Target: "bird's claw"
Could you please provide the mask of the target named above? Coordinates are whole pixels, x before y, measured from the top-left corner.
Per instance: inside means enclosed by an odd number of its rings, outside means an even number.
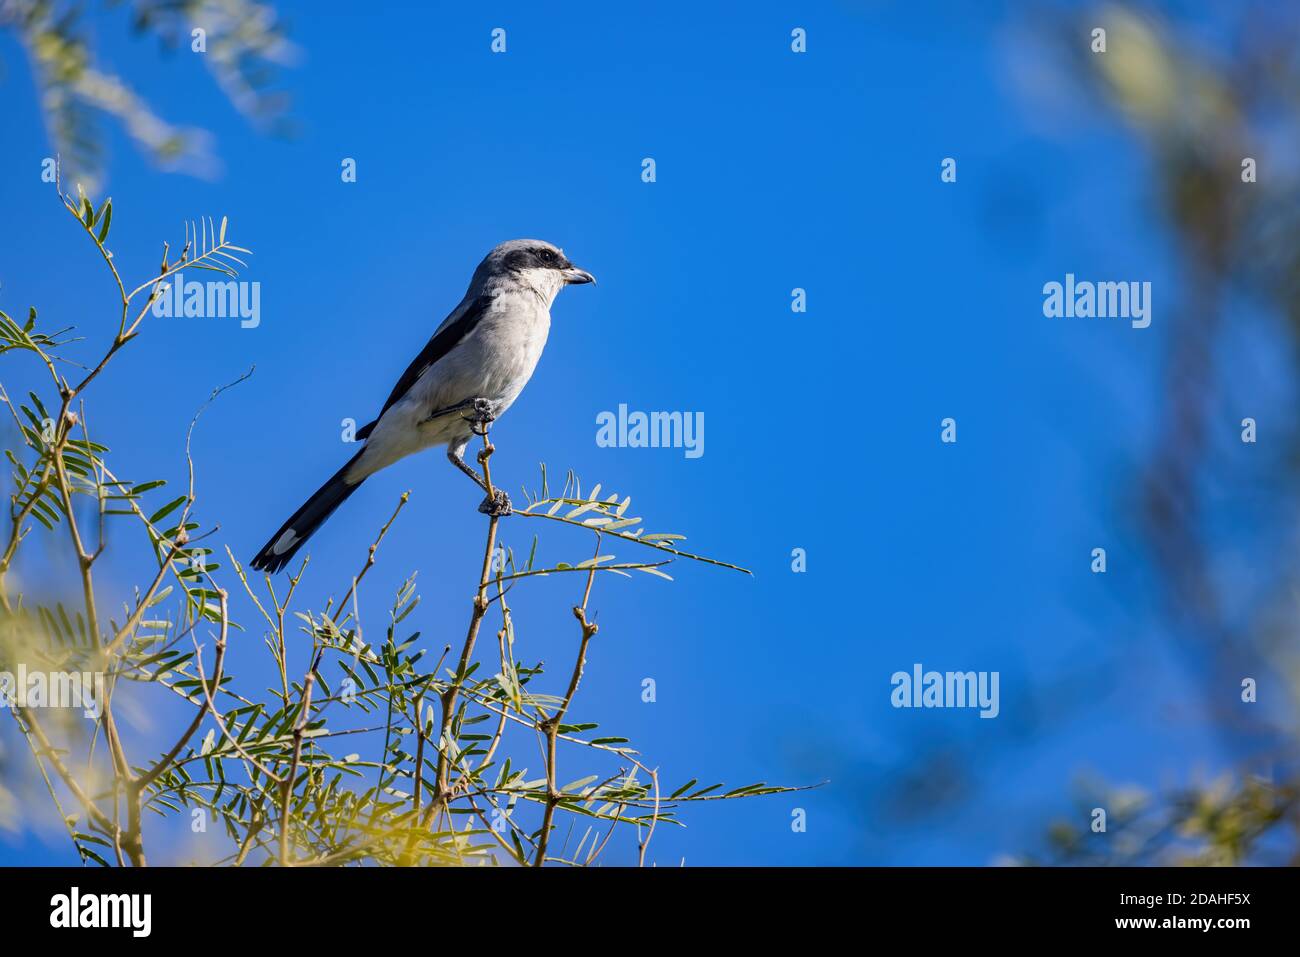
[[[512,504],[508,495],[502,489],[493,489],[492,493],[483,500],[478,509],[482,513],[494,518],[504,517],[513,513]]]
[[[462,418],[471,423],[471,431],[477,436],[485,436],[491,423],[495,420],[496,416],[491,401],[484,398],[476,398],[472,400],[471,409],[467,414],[463,414]]]

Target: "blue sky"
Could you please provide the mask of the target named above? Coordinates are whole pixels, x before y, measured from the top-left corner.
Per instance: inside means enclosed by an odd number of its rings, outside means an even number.
[[[696,5],[650,15],[609,5],[528,8],[410,4],[377,17],[330,17],[295,1],[281,4],[303,58],[282,76],[300,132],[289,140],[261,135],[231,108],[188,49],[161,57],[151,43],[127,38],[121,15],[92,20],[104,60],[123,71],[165,117],[210,128],[225,170],[210,182],[157,171],[114,131],[109,142],[118,265],[143,280],[186,217],[228,215],[232,238],[256,253],[244,278],[263,284],[259,328],[213,319],[154,319],[88,397],[95,426],[126,474],[182,481],[184,430],[210,391],[256,365],[254,375],[207,410],[194,438],[200,514],[244,560],[350,452],[338,439],[343,418],[368,421],[494,243],[523,235],[554,241],[600,282],[561,293],[546,354],[522,398],[494,430],[494,470],[511,491],[534,482],[538,461],[628,495],[651,526],[686,533],[695,549],[753,568],[753,578],[679,562],[674,581],[601,579],[593,600],[601,627],[574,714],[631,739],[673,785],[689,778],[829,784],[812,792],[698,808],[654,839],[659,864],[981,864],[1036,843],[1051,816],[1066,809],[1080,768],[1148,786],[1221,759],[1206,728],[1169,717],[1191,683],[1153,604],[1150,571],[1127,513],[1134,464],[1151,430],[1174,266],[1143,185],[1144,158],[1098,111],[1048,138],[1007,76],[1006,14],[981,7],[934,15],[903,5],[747,3],[744,16]],[[314,601],[350,577],[403,489],[414,493],[363,589],[363,615],[378,623],[397,583],[419,569],[421,630],[434,648],[462,630],[484,525],[473,488],[435,452],[409,459],[365,484],[310,544]],[[0,307],[15,315],[35,303],[47,321],[101,340],[110,333],[112,289],[38,174],[48,147],[19,48],[0,36],[6,69],[0,159]],[[1064,275],[1154,282],[1153,327],[1044,319],[1041,286]],[[892,709],[889,676],[912,667],[1001,672],[1002,715]],[[596,447],[596,415],[618,408],[703,412],[706,453]],[[551,578],[518,589],[520,653],[557,662],[572,654],[574,583]],[[944,813],[914,819],[905,812],[907,789],[945,786],[923,758],[936,748],[962,755],[974,773]],[[67,843],[0,832],[0,861],[63,861]],[[255,633],[243,634],[230,666],[245,674],[265,657]],[[541,546],[552,561],[585,557],[586,542],[558,535]],[[505,541],[523,549],[535,528],[505,520]],[[1106,546],[1111,571],[1092,576],[1089,552]],[[958,420],[957,444],[940,444],[941,418]],[[490,30],[507,29],[507,54],[490,53]],[[943,157],[958,159],[957,183],[939,181]],[[790,30],[807,29],[808,53],[791,53]],[[341,158],[357,159],[358,182],[340,182]],[[791,313],[792,288],[807,289],[807,313]],[[8,362],[5,386],[36,381]],[[656,679],[658,702],[641,702],[642,678]],[[793,548],[807,549],[807,573],[791,572]],[[807,810],[807,833],[791,832],[792,809]],[[656,160],[657,182],[641,182],[642,158]],[[626,841],[610,861],[635,859]],[[126,567],[105,588],[131,581]]]

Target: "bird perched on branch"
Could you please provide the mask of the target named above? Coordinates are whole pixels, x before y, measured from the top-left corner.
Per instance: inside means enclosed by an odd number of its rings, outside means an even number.
[[[433,446],[447,445],[449,460],[487,492],[487,483],[462,459],[468,441],[511,406],[531,376],[548,338],[551,304],[564,285],[594,283],[593,275],[574,266],[559,248],[539,240],[512,240],[496,246],[476,268],[464,298],[444,321],[392,389],[377,418],[355,433],[364,446],[287,520],[250,562],[253,568],[273,573],[281,570],[328,517],[369,476],[408,455]],[[509,515],[510,503],[505,493],[495,489],[479,508],[489,514]]]

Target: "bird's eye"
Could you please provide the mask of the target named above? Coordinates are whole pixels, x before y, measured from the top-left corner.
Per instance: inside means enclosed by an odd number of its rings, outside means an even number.
[[[539,254],[539,258],[544,262],[549,264],[554,262],[556,258],[555,253],[549,249],[542,249]]]

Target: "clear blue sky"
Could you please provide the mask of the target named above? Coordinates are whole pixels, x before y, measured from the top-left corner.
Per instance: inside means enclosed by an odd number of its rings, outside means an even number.
[[[123,270],[145,279],[185,217],[228,215],[232,238],[256,252],[246,278],[263,284],[259,329],[219,320],[156,319],[89,395],[94,425],[126,474],[182,481],[184,429],[210,391],[256,365],[256,373],[207,411],[195,436],[200,515],[245,559],[350,452],[339,441],[341,419],[369,420],[492,244],[521,235],[554,241],[600,282],[561,293],[544,359],[521,399],[496,428],[494,468],[510,490],[535,479],[537,461],[629,495],[651,525],[688,534],[694,548],[754,568],[754,578],[678,563],[674,581],[601,579],[593,600],[601,627],[574,715],[631,738],[674,785],[688,778],[830,784],[814,792],[698,808],[654,840],[659,864],[983,863],[1036,842],[1050,816],[1068,808],[1072,778],[1082,768],[1146,785],[1218,758],[1209,733],[1168,716],[1189,685],[1162,632],[1128,508],[1133,462],[1147,437],[1170,295],[1169,252],[1142,185],[1143,159],[1122,132],[1093,116],[1062,137],[1045,138],[1008,78],[1003,11],[952,4],[943,15],[906,5],[746,3],[743,14],[690,6],[390,5],[382,15],[323,16],[312,3],[284,2],[303,61],[283,77],[301,133],[288,141],[258,134],[231,108],[189,50],[161,57],[152,43],[128,39],[120,14],[94,21],[102,52],[169,118],[211,128],[225,171],[210,182],[158,172],[115,132],[110,141],[115,250]],[[461,633],[483,531],[473,488],[435,452],[406,460],[365,485],[311,543],[313,600],[349,578],[403,489],[414,493],[363,590],[363,614],[377,628],[394,587],[418,568],[421,628],[431,648]],[[20,49],[0,36],[5,72],[0,130],[0,307],[15,315],[35,303],[46,319],[102,342],[110,333],[112,290],[38,174],[48,146]],[[1154,282],[1157,319],[1148,330],[1044,319],[1041,286],[1066,274]],[[912,666],[1001,672],[1002,716],[981,722],[971,711],[900,711],[889,707],[890,674]],[[618,408],[704,412],[706,451],[597,448],[595,416]],[[558,663],[570,655],[575,582],[550,578],[517,590],[520,653]],[[936,751],[962,755],[969,771],[950,810],[917,819],[906,814],[909,790],[946,787],[927,759]],[[0,834],[0,862],[66,860],[66,839]],[[550,560],[585,557],[586,541],[555,535],[542,546]],[[239,673],[265,656],[256,633],[244,634],[230,664]],[[534,525],[506,520],[506,542],[525,548]],[[1089,551],[1106,545],[1111,571],[1090,575]],[[958,444],[939,443],[943,417],[958,420]],[[940,183],[940,161],[958,158],[958,183]],[[357,159],[358,183],[340,182],[341,158]],[[794,26],[807,28],[808,54],[790,52]],[[507,29],[508,53],[492,55],[489,32]],[[657,680],[658,703],[641,703],[641,678]],[[792,288],[807,289],[807,313],[790,312]],[[794,807],[808,810],[807,833],[791,833]],[[807,549],[808,572],[791,573],[794,547]],[[640,180],[645,156],[657,160],[657,183]],[[5,385],[36,381],[7,364]],[[610,860],[632,860],[626,841]]]

